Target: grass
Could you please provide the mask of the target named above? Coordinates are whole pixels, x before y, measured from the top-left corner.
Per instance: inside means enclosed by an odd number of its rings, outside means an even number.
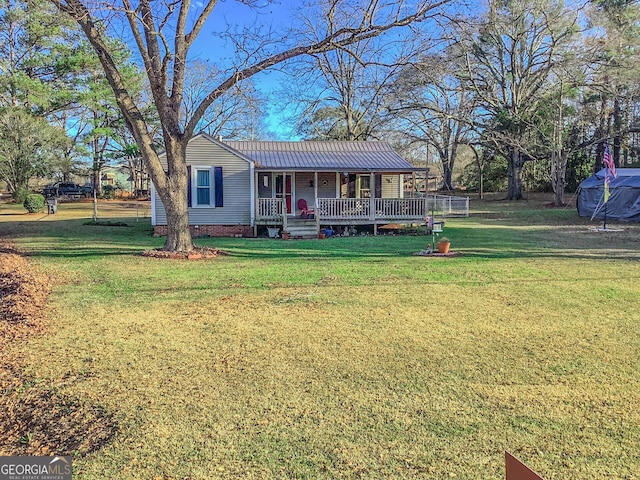
[[[492,200],[474,204],[471,218],[448,220],[444,231],[463,256],[449,259],[412,256],[431,239],[427,237],[374,237],[294,241],[259,239],[201,239],[199,244],[225,249],[229,256],[199,261],[163,260],[138,256],[139,251],[160,246],[163,240],[152,237],[148,223],[113,217],[131,224],[130,228],[82,226],[92,211],[62,204],[56,216],[38,218],[3,205],[0,211],[0,233],[15,239],[38,267],[60,278],[50,299],[50,334],[12,347],[23,356],[28,378],[103,409],[117,422],[118,432],[108,446],[73,461],[76,478],[424,478],[503,479],[503,450],[510,450],[547,479],[636,479],[640,470],[640,349],[638,298],[640,291],[640,227],[626,224],[622,233],[596,233],[571,210],[545,209],[536,201],[513,203]]]

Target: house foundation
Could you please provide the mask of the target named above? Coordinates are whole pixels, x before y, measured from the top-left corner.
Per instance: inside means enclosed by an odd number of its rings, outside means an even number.
[[[254,236],[252,227],[248,225],[190,225],[190,231],[193,238],[208,236],[211,237],[252,237]],[[154,236],[158,237],[167,235],[167,225],[156,225],[154,228]]]

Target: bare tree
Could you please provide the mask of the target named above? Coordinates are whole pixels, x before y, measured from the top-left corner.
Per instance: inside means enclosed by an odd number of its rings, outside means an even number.
[[[389,97],[389,112],[397,117],[402,131],[415,143],[434,146],[442,167],[443,179],[443,189],[451,190],[453,186],[453,173],[460,146],[468,144],[472,135],[472,117],[475,107],[473,91],[468,88],[458,75],[459,67],[459,55],[451,51],[424,56],[421,60],[404,68],[395,81],[393,90]]]
[[[252,139],[263,136],[265,128],[263,115],[266,109],[265,100],[254,87],[250,78],[231,88],[227,93],[215,101],[203,116],[197,129],[216,137],[239,139]],[[184,119],[190,118],[198,107],[203,98],[223,80],[224,73],[214,65],[201,60],[196,60],[190,64],[185,76]]]
[[[605,142],[613,143],[612,154],[616,165],[622,165],[622,151],[629,148],[624,144],[629,129],[637,119],[632,113],[640,98],[640,89],[638,85],[639,68],[640,26],[638,22],[640,7],[636,1],[598,0],[593,2],[589,11],[590,25],[585,42],[587,48],[582,60],[585,64],[587,80],[584,91],[584,110],[593,122],[593,137],[599,139],[594,166],[595,171],[601,169]]]
[[[468,25],[464,25],[459,31],[463,48],[466,53],[466,63],[465,74],[485,113],[485,136],[493,141],[498,149],[504,150],[508,161],[508,199],[522,199],[522,184],[521,175],[524,162],[535,158],[535,148],[531,148],[537,137],[538,110],[551,83],[553,70],[564,60],[576,32],[577,14],[555,0],[516,0],[505,2],[490,0],[488,13],[476,31],[470,31]]]
[[[279,37],[279,42],[262,40],[257,45],[250,42],[256,37],[246,36],[242,50],[238,50],[239,62],[226,78],[206,94],[188,118],[183,118],[185,87],[189,51],[217,4],[217,0],[206,0],[200,9],[189,0],[121,0],[115,4],[108,2],[104,4],[91,0],[49,0],[62,11],[71,16],[80,26],[99,57],[120,108],[137,142],[159,196],[166,210],[168,232],[164,249],[188,251],[194,249],[188,225],[186,147],[210,106],[234,86],[260,72],[302,55],[317,54],[354,45],[360,42],[438,15],[438,8],[450,0],[422,0],[415,2],[395,1],[389,2],[336,0],[321,3],[315,10],[311,9],[308,24],[318,27],[306,36]],[[126,25],[143,63],[162,128],[166,169],[162,163],[148,127],[117,66],[106,38],[108,28],[122,28]],[[254,0],[237,2],[246,5],[257,5]],[[324,20],[320,29],[317,21]]]
[[[299,81],[297,89],[293,93],[304,110],[298,117],[298,130],[308,139],[366,140],[378,136],[384,121],[385,98],[389,85],[395,74],[407,60],[408,54],[397,52],[398,48],[406,48],[408,41],[399,46],[380,42],[378,38],[363,41],[352,47],[313,55],[297,69]]]

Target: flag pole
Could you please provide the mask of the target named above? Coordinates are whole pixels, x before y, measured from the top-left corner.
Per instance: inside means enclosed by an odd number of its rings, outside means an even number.
[[[608,168],[605,168],[605,175],[603,183],[603,192],[604,210],[603,225],[602,230],[606,232],[607,210],[607,205],[609,197],[608,172]]]
[[[605,142],[604,146],[603,159],[603,163],[605,167],[605,172],[603,186],[604,214],[603,226],[603,230],[606,230],[607,212],[607,204],[610,196],[609,185],[610,180],[609,177],[609,173],[611,173],[614,179],[617,177],[614,160],[612,156],[609,148],[608,143]]]

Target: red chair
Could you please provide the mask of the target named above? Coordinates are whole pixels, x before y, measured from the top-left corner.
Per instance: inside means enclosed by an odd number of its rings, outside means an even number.
[[[309,208],[305,199],[301,198],[297,201],[297,206],[300,211],[301,209],[301,218],[305,219],[308,218],[314,218],[315,213],[313,208]]]

